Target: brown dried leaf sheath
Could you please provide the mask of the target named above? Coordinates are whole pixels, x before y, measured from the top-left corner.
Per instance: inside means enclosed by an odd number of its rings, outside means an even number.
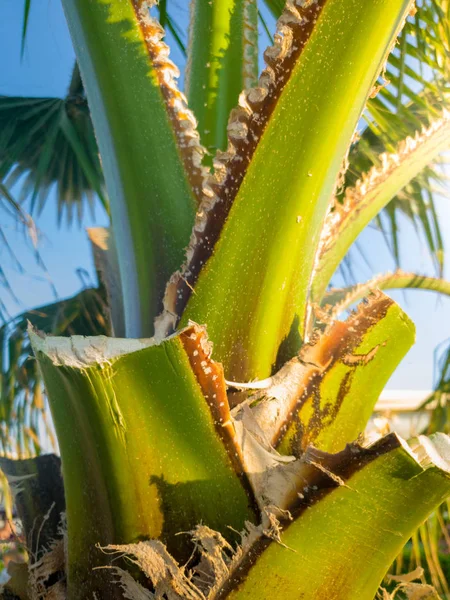
[[[253,500],[253,493],[243,466],[243,460],[240,448],[237,442],[235,428],[231,417],[222,365],[211,358],[212,346],[208,339],[205,327],[200,326],[191,322],[188,328],[181,332],[180,337],[189,359],[191,367],[203,392],[206,401],[210,409],[216,429],[226,449],[234,468],[249,496]]]

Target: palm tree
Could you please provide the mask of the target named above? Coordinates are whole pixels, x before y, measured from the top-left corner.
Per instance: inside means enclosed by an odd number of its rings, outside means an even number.
[[[192,1],[186,93],[194,116],[176,85],[177,69],[169,59],[161,27],[152,15],[153,2],[138,0],[63,0],[87,96],[111,206],[113,244],[99,253],[114,334],[124,330],[125,337],[47,337],[30,326],[29,335],[45,384],[61,454],[65,499],[56,483],[59,463],[40,456],[36,461],[3,459],[0,464],[12,483],[30,551],[29,565],[18,568],[5,589],[5,597],[136,598],[372,599],[390,565],[419,525],[450,493],[449,439],[444,433],[405,442],[394,433],[372,442],[361,437],[382,387],[414,341],[414,325],[380,287],[409,286],[450,293],[447,281],[400,272],[352,290],[327,292],[329,281],[358,234],[392,199],[413,218],[412,205],[423,219],[424,201],[436,173],[428,166],[448,146],[450,119],[446,109],[448,53],[431,53],[441,77],[420,77],[421,87],[409,87],[410,57],[425,57],[448,32],[449,3],[423,0],[416,14],[407,0],[291,0],[281,12],[273,45],[265,52],[266,68],[257,79],[257,10],[255,0]],[[400,47],[387,62],[391,87],[380,87],[379,75],[399,34]],[[419,584],[401,581],[392,594],[432,593]],[[367,298],[344,322],[336,318],[360,295]],[[353,135],[366,105],[369,123],[359,140]],[[441,259],[435,225],[428,224],[438,263]],[[423,46],[416,29],[426,24],[429,38]],[[210,172],[203,139],[209,151],[217,149]],[[26,350],[19,342],[19,366]],[[64,509],[68,524],[59,521]]]

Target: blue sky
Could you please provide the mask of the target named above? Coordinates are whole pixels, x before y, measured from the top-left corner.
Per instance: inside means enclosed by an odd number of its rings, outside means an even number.
[[[16,0],[3,0],[0,4],[0,95],[63,96],[68,86],[74,61],[74,54],[65,22],[60,0],[33,0],[31,9],[28,34],[24,57],[20,61],[20,34],[22,23],[23,2]],[[439,298],[432,292],[409,291],[391,293],[415,322],[417,329],[417,342],[389,383],[389,389],[431,389],[433,377],[433,351],[437,345],[450,337],[450,298]],[[84,227],[92,225],[104,225],[108,222],[99,204],[94,219],[87,213],[81,229],[77,225],[57,227],[54,194],[50,195],[42,215],[35,220],[43,234],[39,248],[48,269],[48,276],[53,282],[60,297],[67,297],[81,288],[80,274],[94,282],[95,278],[90,251]],[[11,314],[52,301],[54,296],[45,274],[35,263],[29,242],[17,225],[0,211],[0,224],[16,254],[25,269],[25,275],[19,272],[4,247],[0,247],[0,264],[7,274],[20,303],[16,303],[2,292],[1,297],[5,300]],[[361,281],[368,279],[375,273],[394,269],[394,264],[379,233],[370,227],[359,240],[371,264],[371,269],[357,253],[353,252],[355,273]],[[423,241],[418,239],[410,224],[402,220],[401,236],[402,268],[432,275],[432,267]],[[438,198],[438,207],[446,246],[450,249],[450,201]],[[172,57],[177,61],[180,55],[175,51]],[[446,266],[446,277],[450,278],[450,268]]]

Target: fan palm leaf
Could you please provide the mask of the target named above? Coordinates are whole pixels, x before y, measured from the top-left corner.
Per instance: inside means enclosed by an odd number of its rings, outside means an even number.
[[[86,100],[82,94],[68,95],[65,99],[53,98],[44,98],[0,97],[0,178],[6,188],[10,188],[20,180],[21,186],[20,205],[27,197],[31,197],[30,212],[40,213],[51,188],[56,184],[57,192],[58,219],[60,223],[65,213],[69,224],[75,217],[81,221],[84,201],[93,207],[93,191],[97,194],[106,210],[107,202],[103,187],[103,178],[94,134]],[[76,87],[75,77],[72,85]]]

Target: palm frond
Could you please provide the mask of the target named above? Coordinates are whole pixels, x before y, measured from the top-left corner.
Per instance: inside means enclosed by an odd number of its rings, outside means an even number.
[[[0,446],[2,454],[14,453],[21,457],[39,453],[43,444],[53,444],[52,427],[48,420],[48,410],[43,392],[40,374],[35,360],[31,358],[32,353],[27,333],[28,320],[40,330],[60,335],[107,335],[110,329],[108,313],[102,289],[87,288],[70,298],[25,312],[4,325],[0,329]]]
[[[168,31],[172,36],[179,49],[184,56],[186,55],[186,43],[185,34],[181,25],[177,21],[169,12],[169,6],[170,2],[167,0],[160,0],[158,5],[159,17],[159,21],[162,27]]]
[[[56,298],[56,291],[48,275],[48,271],[38,248],[38,244],[40,233],[33,219],[16,200],[6,186],[0,181],[0,208],[6,216],[12,219],[14,223],[18,223],[21,227],[25,236],[31,243],[33,255],[36,263],[43,272],[49,282],[53,292]],[[0,248],[5,250],[6,257],[13,269],[20,274],[24,274],[25,270],[17,256],[8,238],[5,228],[0,224]],[[20,303],[7,276],[5,270],[5,260],[0,268],[0,288],[6,291],[7,297],[17,304]],[[0,323],[5,323],[11,318],[2,297],[0,297]]]
[[[398,44],[389,58],[384,75],[386,86],[381,80],[378,94],[368,102],[365,118],[366,125],[360,138],[353,145],[349,158],[349,168],[346,175],[344,188],[353,184],[365,172],[378,163],[378,157],[382,152],[391,151],[404,138],[427,126],[445,108],[450,108],[450,34],[447,14],[450,5],[448,0],[418,0],[416,12],[409,17]],[[400,260],[399,251],[398,214],[404,214],[423,235],[434,262],[436,271],[442,274],[444,250],[441,231],[436,214],[435,197],[436,186],[444,181],[445,175],[437,162],[428,166],[393,199],[384,212],[376,221],[383,232],[391,241],[390,246],[398,267]]]
[[[425,238],[437,272],[442,275],[444,252],[442,236],[437,215],[434,191],[445,192],[443,185],[444,174],[437,160],[436,163],[427,166],[418,176],[408,183],[377,218],[375,222],[389,240],[392,253],[398,267],[400,263],[399,248],[399,233],[398,216],[401,212]],[[427,127],[431,122],[431,117],[437,115],[436,111],[416,111],[418,104],[405,105],[397,114],[392,113],[385,124],[371,122],[357,143],[353,146],[349,158],[350,166],[346,174],[343,195],[348,187],[352,187],[357,180],[374,166],[380,167],[379,158],[383,152],[390,151],[403,139],[412,136],[423,127]]]
[[[21,185],[20,204],[31,195],[30,213],[40,213],[48,196],[49,191],[54,183],[57,187],[58,209],[58,220],[61,221],[65,211],[68,223],[72,222],[75,215],[81,220],[83,205],[87,201],[92,207],[94,190],[107,210],[107,202],[103,188],[103,180],[94,133],[85,97],[79,95],[69,96],[65,99],[53,98],[44,98],[0,97],[0,178],[5,188],[9,189],[20,180]]]
[[[322,307],[330,313],[330,320],[336,319],[339,315],[347,310],[358,301],[368,295],[372,290],[377,289],[387,290],[392,289],[401,289],[405,290],[409,289],[433,291],[446,296],[450,296],[450,282],[439,278],[429,277],[416,273],[408,273],[398,269],[395,273],[383,273],[366,282],[345,288],[339,289],[333,288],[329,290],[322,300]]]
[[[22,224],[27,225],[32,221],[31,217],[26,213],[20,205],[15,199],[8,188],[0,181],[0,204],[3,209],[6,209],[10,216],[13,216],[13,218],[19,220]]]
[[[23,57],[25,46],[26,37],[28,28],[29,16],[29,14],[31,6],[31,0],[24,0],[24,4],[23,23],[22,27],[21,48],[21,57]]]

